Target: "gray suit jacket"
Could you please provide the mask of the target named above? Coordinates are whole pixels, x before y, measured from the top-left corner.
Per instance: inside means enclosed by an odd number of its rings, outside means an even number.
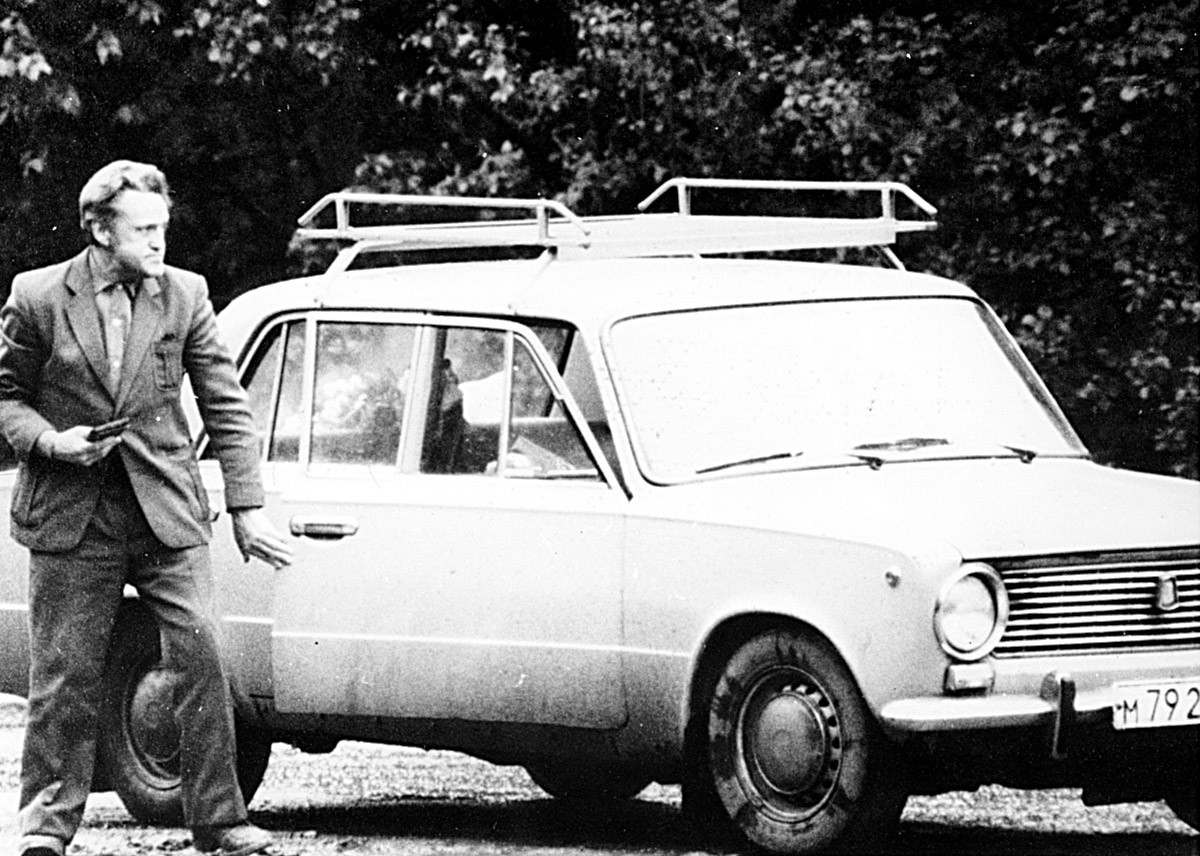
[[[108,387],[108,364],[86,251],[63,263],[17,275],[0,316],[0,430],[20,460],[11,512],[13,538],[34,551],[58,552],[78,546],[103,486],[100,467],[82,467],[44,457],[32,451],[36,438],[46,430],[98,424],[125,415],[132,420],[115,452],[121,456],[136,496],[157,538],[169,547],[180,548],[206,543],[211,536],[211,516],[180,398],[183,375],[188,375],[223,475],[227,508],[255,507],[263,505],[258,436],[230,354],[220,340],[204,277],[169,266],[162,277],[144,280],[134,308],[118,390]]]

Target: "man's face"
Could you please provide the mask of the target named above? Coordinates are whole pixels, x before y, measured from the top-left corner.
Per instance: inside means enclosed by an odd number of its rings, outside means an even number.
[[[169,211],[166,201],[157,193],[125,189],[116,198],[112,206],[114,216],[108,225],[94,225],[94,234],[100,245],[106,249],[122,276],[137,277],[163,275],[166,244],[166,232],[169,221]]]

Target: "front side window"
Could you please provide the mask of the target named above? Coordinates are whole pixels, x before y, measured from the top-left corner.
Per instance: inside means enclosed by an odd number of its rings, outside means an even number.
[[[599,473],[578,430],[559,400],[526,341],[510,331],[455,327],[440,329],[435,336],[434,365],[421,460],[422,473],[483,474],[525,478],[570,478],[599,479]]]

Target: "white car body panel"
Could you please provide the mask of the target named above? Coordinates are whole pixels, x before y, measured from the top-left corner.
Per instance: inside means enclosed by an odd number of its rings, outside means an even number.
[[[272,650],[275,703],[278,711],[558,724],[605,729],[619,728],[626,719],[621,668],[621,569],[624,499],[598,484],[547,485],[527,480],[464,477],[470,484],[434,477],[364,478],[350,482],[312,473],[282,486],[277,513],[285,521],[304,514],[355,519],[358,533],[336,541],[299,540],[296,563],[276,574]]]

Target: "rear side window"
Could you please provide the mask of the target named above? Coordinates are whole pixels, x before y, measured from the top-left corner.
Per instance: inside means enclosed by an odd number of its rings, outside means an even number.
[[[377,323],[324,322],[317,325],[315,370],[310,461],[317,463],[396,464],[400,434],[417,329],[408,325]]]
[[[304,359],[306,322],[294,322],[288,325],[278,357],[282,360],[278,372],[278,383],[275,383],[275,374],[268,375],[274,387],[278,389],[278,396],[272,409],[271,427],[267,432],[268,460],[294,462],[299,461],[299,437],[304,418],[303,406]]]
[[[299,424],[302,402],[303,364],[305,337],[305,321],[297,320],[275,326],[260,344],[243,378],[256,428],[264,439],[270,461],[299,461]]]
[[[261,340],[242,378],[256,425],[265,443],[267,461],[285,463],[397,464],[401,432],[418,328],[408,324],[362,321],[296,319],[277,325]],[[310,338],[312,343],[311,396],[307,396],[308,362]]]

